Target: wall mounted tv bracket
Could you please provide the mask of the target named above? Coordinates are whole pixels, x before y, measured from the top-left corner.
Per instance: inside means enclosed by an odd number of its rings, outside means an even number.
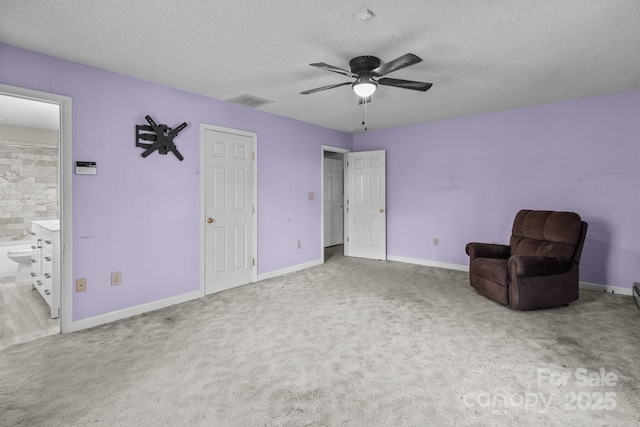
[[[180,131],[187,127],[187,123],[184,122],[177,127],[173,129],[164,124],[157,124],[148,114],[145,118],[149,125],[136,125],[136,146],[146,149],[141,155],[145,158],[157,149],[160,154],[166,155],[170,151],[181,161],[184,159],[173,141]],[[152,141],[151,143],[141,142],[142,141]]]

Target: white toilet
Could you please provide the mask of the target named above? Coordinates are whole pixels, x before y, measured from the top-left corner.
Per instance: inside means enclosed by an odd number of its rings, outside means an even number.
[[[7,253],[7,257],[12,260],[18,263],[18,267],[16,272],[14,282],[27,282],[31,280],[31,259],[33,255],[33,251],[29,246],[25,246],[10,250]]]

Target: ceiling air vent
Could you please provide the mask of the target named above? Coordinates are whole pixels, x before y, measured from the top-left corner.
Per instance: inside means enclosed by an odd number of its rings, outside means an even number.
[[[274,102],[274,101],[261,98],[252,95],[244,94],[237,97],[227,100],[234,103],[235,103],[253,108],[259,108],[263,106]]]

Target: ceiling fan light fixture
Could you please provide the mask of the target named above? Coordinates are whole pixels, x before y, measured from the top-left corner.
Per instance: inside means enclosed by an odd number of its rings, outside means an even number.
[[[352,87],[354,91],[359,97],[366,98],[371,96],[376,90],[378,86],[378,83],[374,81],[374,80],[367,76],[368,77],[360,77],[353,83]]]

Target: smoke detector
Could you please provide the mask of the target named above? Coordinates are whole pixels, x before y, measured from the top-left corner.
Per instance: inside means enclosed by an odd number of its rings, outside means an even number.
[[[367,9],[364,9],[355,13],[354,12],[354,17],[359,20],[362,21],[366,21],[374,17],[375,15],[371,10]]]

